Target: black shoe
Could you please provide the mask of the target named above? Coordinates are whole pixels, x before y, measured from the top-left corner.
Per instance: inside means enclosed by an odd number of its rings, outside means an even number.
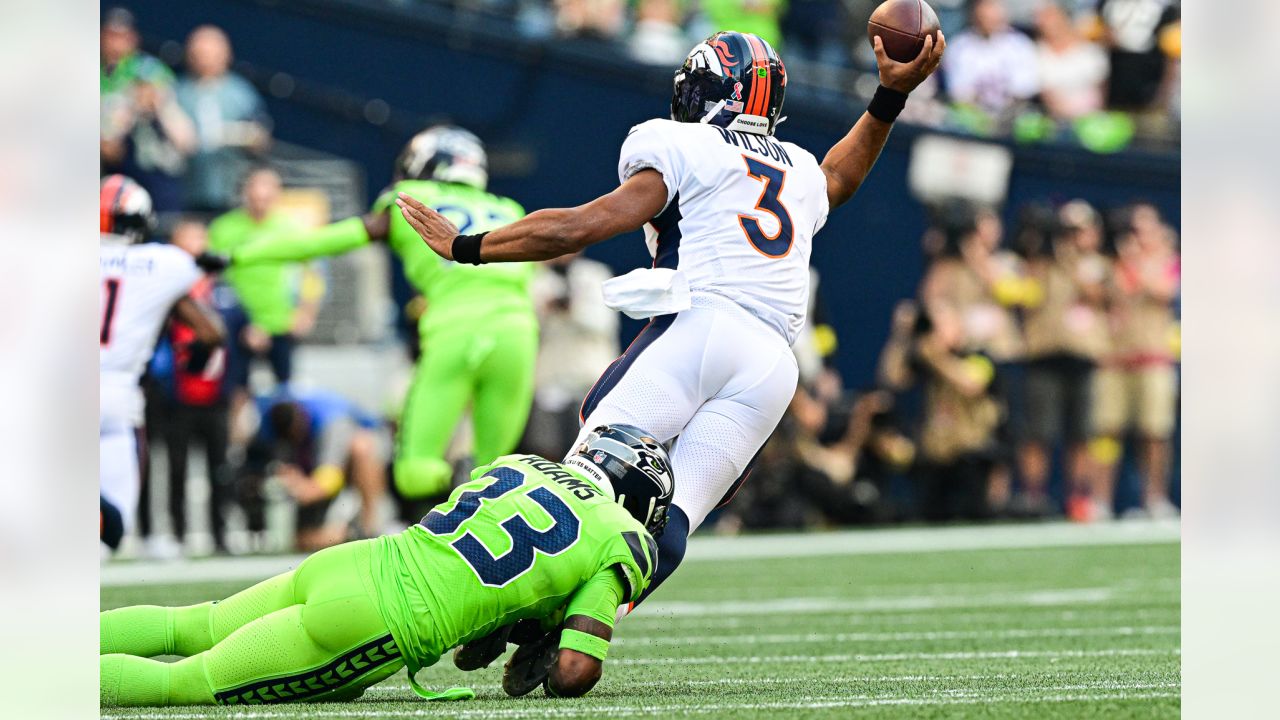
[[[456,649],[453,657],[455,666],[459,669],[465,671],[472,671],[487,667],[506,651],[508,639],[514,625],[510,624],[499,628],[487,635],[464,644]]]
[[[536,641],[521,645],[504,666],[503,689],[510,697],[522,697],[543,684],[556,660],[561,631],[557,628]]]

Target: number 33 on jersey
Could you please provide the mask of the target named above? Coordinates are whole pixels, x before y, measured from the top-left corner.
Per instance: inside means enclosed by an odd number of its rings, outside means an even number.
[[[656,267],[676,269],[687,278],[692,295],[715,294],[734,300],[793,342],[804,322],[808,302],[809,264],[813,236],[827,220],[826,179],[815,156],[798,146],[769,137],[702,124],[652,120],[634,127],[622,146],[618,177],[624,182],[636,173],[650,168],[662,174],[668,195],[666,208],[646,226],[646,239]]]

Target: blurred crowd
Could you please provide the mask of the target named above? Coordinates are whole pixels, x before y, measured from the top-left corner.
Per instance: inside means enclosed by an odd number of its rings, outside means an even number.
[[[913,122],[989,136],[1012,136],[1021,141],[1069,140],[1101,153],[1126,147],[1136,137],[1166,139],[1176,137],[1180,112],[1180,0],[932,0],[932,5],[948,38],[948,51],[939,74],[914,93],[905,118]],[[879,0],[494,0],[416,0],[445,5],[457,13],[495,12],[514,14],[523,33],[534,38],[575,37],[622,44],[630,57],[646,65],[675,67],[694,43],[720,29],[753,32],[772,42],[803,83],[869,95],[874,88],[874,58],[866,37],[866,23]]]
[[[1020,209],[1014,232],[1006,234],[996,211],[959,203],[940,208],[923,241],[927,267],[916,296],[896,305],[875,383],[862,391],[848,392],[830,361],[837,343],[820,310],[812,317],[815,359],[801,362],[802,382],[787,418],[766,447],[754,474],[721,520],[730,527],[798,527],[865,522],[931,521],[1064,516],[1081,523],[1115,518],[1117,477],[1123,466],[1138,476],[1140,502],[1125,509],[1128,517],[1168,518],[1178,515],[1169,490],[1178,420],[1179,290],[1178,235],[1152,205],[1137,203],[1102,212],[1079,199],[1056,207],[1034,203]]]
[[[938,208],[923,241],[928,266],[916,297],[898,304],[875,381],[854,392],[836,370],[837,340],[815,272],[809,328],[795,348],[803,377],[789,412],[738,496],[713,522],[719,530],[1065,514],[1078,522],[1110,518],[1116,509],[1114,490],[1121,465],[1138,468],[1143,502],[1132,513],[1160,517],[1175,514],[1168,489],[1177,416],[1178,235],[1151,205],[1099,209],[1076,200],[1058,207],[1031,205],[1020,209],[1013,232],[1006,234],[996,210],[959,203]],[[322,269],[299,263],[262,263],[203,280],[193,294],[221,314],[229,341],[211,354],[176,320],[165,329],[146,378],[148,442],[157,457],[147,465],[138,526],[147,553],[168,558],[191,549],[189,505],[206,508],[209,550],[220,552],[319,548],[416,520],[388,482],[397,407],[366,408],[341,394],[294,381],[294,355],[316,324],[326,290]],[[269,157],[273,125],[260,94],[232,68],[232,45],[223,30],[208,24],[190,32],[179,72],[141,50],[134,16],[122,8],[104,12],[101,39],[101,172],[128,174],[149,190],[162,221],[156,237],[193,253],[223,253],[303,223]],[[948,72],[938,93],[996,116],[1017,107],[1069,121],[1111,107],[1159,114],[1177,58],[1164,36],[1177,22],[1176,2],[1132,0],[1160,15],[1143,39],[1120,28],[1122,0],[1106,0],[1098,11],[1033,2],[936,2],[955,27],[971,12],[971,27],[951,35]],[[575,255],[544,263],[531,287],[542,325],[535,398],[521,450],[559,458],[577,433],[579,403],[619,350],[620,317],[599,300],[609,267]],[[752,30],[776,39],[793,55],[836,61],[832,48],[851,48],[836,21],[869,15],[871,3],[707,1],[700,8],[714,26]],[[665,46],[642,33],[676,32],[669,55],[682,56],[688,42],[682,21],[692,9],[673,0],[643,0],[634,7],[633,48],[639,54]],[[565,0],[556,4],[558,32],[619,38],[625,24],[621,2]],[[406,362],[420,351],[415,327],[422,299],[395,296]],[[460,478],[468,471],[465,435],[451,453]],[[1149,73],[1126,68],[1126,53],[1146,56]],[[203,466],[204,483],[191,483],[190,466]],[[208,495],[189,504],[189,486]]]

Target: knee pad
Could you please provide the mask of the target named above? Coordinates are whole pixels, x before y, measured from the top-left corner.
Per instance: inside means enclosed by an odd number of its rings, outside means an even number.
[[[439,495],[448,491],[451,484],[452,468],[449,463],[440,458],[410,458],[397,460],[394,465],[394,481],[396,489],[404,498],[412,500]]]

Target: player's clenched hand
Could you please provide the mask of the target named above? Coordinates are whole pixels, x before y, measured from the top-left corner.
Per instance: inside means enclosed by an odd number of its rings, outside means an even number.
[[[430,248],[442,257],[449,260],[453,259],[451,249],[454,238],[459,234],[457,227],[443,216],[411,196],[401,192],[396,199],[396,204],[400,209],[405,219]]]
[[[873,40],[874,49],[880,78],[880,84],[890,89],[909,94],[939,67],[947,43],[944,35],[940,29],[936,45],[931,35],[926,37],[921,51],[915,59],[906,63],[898,62],[889,57],[885,51],[880,36],[876,35]]]

